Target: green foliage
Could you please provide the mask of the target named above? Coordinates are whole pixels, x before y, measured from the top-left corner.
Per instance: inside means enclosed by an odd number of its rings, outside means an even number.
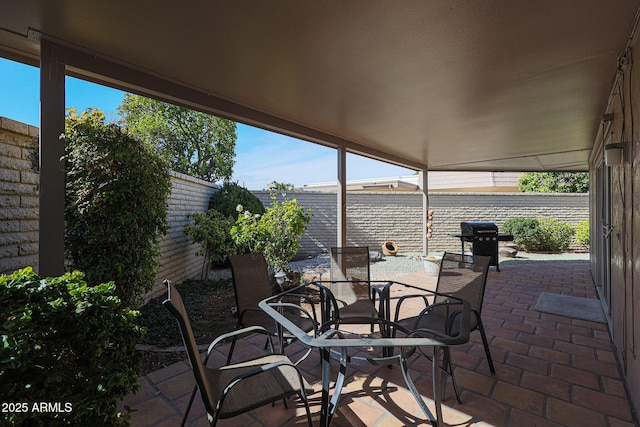
[[[505,221],[502,228],[505,233],[512,234],[514,237],[514,243],[521,249],[526,250],[527,248],[531,248],[535,246],[536,238],[539,228],[539,223],[536,219],[519,217],[511,218]]]
[[[272,203],[264,215],[255,214],[240,205],[238,207],[239,215],[235,225],[231,228],[231,234],[239,247],[246,247],[252,252],[263,252],[267,263],[277,271],[284,271],[288,269],[288,262],[297,254],[300,244],[299,240],[304,232],[312,214],[311,209],[305,209],[294,199],[279,202],[275,194],[271,193]]]
[[[149,145],[122,131],[118,125],[105,123],[104,114],[95,109],[90,109],[78,116],[75,110],[70,110],[66,120],[66,204],[65,211],[66,233],[66,248],[74,269],[84,271],[89,284],[103,283],[114,280],[117,286],[117,293],[127,306],[137,306],[142,294],[151,288],[154,282],[157,263],[154,258],[159,254],[159,239],[166,231],[167,198],[170,193],[171,183],[166,163]]]
[[[512,218],[506,221],[503,226],[503,231],[514,235],[514,242],[522,249],[529,251],[557,252],[568,248],[572,237],[575,232],[574,228],[570,225],[553,218],[541,217],[536,219],[530,218]]]
[[[190,236],[192,242],[201,244],[201,249],[197,255],[204,255],[207,263],[205,270],[205,277],[209,269],[209,264],[218,265],[224,263],[229,255],[237,254],[236,245],[229,232],[235,223],[231,217],[225,216],[217,210],[211,209],[203,213],[193,213],[188,216],[193,220],[193,224],[188,224],[184,229],[184,233]]]
[[[522,173],[519,179],[518,186],[520,192],[569,193],[587,193],[589,190],[589,175],[585,172],[578,173],[564,172],[545,172],[535,173],[532,172],[528,173]]]
[[[539,230],[537,238],[537,245],[533,250],[542,251],[557,252],[568,248],[572,238],[575,233],[575,229],[569,224],[565,223],[553,218],[542,217],[538,219],[539,223]]]
[[[211,198],[209,205],[209,209],[214,209],[228,217],[236,218],[238,213],[236,210],[237,206],[240,205],[250,212],[261,215],[265,213],[265,208],[263,204],[255,195],[245,188],[235,183],[227,182],[219,190],[215,192]]]
[[[295,189],[294,185],[289,183],[281,183],[274,180],[271,183],[267,184],[265,190],[272,191],[294,191]]]
[[[576,242],[581,245],[588,249],[589,249],[590,245],[590,225],[589,220],[585,220],[578,223],[575,228],[576,232],[575,237]]]
[[[128,426],[129,415],[116,412],[116,405],[128,394],[138,389],[138,377],[140,373],[141,353],[134,350],[145,331],[135,323],[139,313],[124,307],[114,292],[115,286],[112,282],[91,287],[84,281],[83,274],[77,271],[58,277],[40,279],[30,267],[7,276],[0,276],[0,316],[3,321],[0,327],[0,394],[4,403],[10,402],[27,403],[28,413],[13,412],[0,414],[1,425],[56,426]],[[33,404],[38,402],[60,402],[62,411],[43,413],[33,411]]]
[[[157,147],[169,161],[173,170],[208,181],[229,180],[233,171],[237,135],[235,122],[140,96],[126,94],[118,110],[123,122],[131,132],[141,139]]]

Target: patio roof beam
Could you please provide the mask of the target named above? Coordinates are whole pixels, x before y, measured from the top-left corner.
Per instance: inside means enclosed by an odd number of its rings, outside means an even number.
[[[86,52],[66,46],[60,41],[59,48],[61,57],[65,59],[68,75],[99,84],[163,101],[256,127],[332,148],[344,147],[349,152],[410,169],[419,170],[423,165],[384,151],[366,146],[274,115],[245,106],[223,98],[156,75],[105,59],[95,52]],[[41,35],[43,41],[47,35]]]

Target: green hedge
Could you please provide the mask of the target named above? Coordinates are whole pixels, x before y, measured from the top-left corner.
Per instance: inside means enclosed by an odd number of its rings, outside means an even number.
[[[1,425],[18,426],[128,426],[129,413],[117,413],[117,402],[138,388],[138,377],[140,373],[141,353],[135,350],[135,346],[142,338],[144,331],[136,322],[138,312],[123,307],[119,298],[114,294],[115,284],[107,283],[92,287],[87,285],[83,274],[77,271],[53,278],[39,278],[30,267],[7,276],[0,276],[0,315],[3,321],[0,330],[0,396],[8,411],[0,413]],[[47,408],[46,414],[39,411]]]
[[[166,162],[154,151],[153,147],[139,140],[116,125],[107,122],[103,113],[95,109],[90,109],[78,115],[75,110],[69,110],[66,120],[65,143],[66,157],[65,248],[73,268],[86,273],[86,279],[91,285],[114,281],[117,286],[117,294],[127,306],[136,307],[142,303],[142,296],[153,287],[160,252],[159,245],[161,237],[167,230],[167,199],[171,190],[171,182]]]
[[[571,225],[553,218],[544,217],[534,218],[527,218],[520,217],[507,220],[503,226],[503,231],[514,235],[514,242],[522,249],[527,251],[554,252],[565,250],[569,247],[572,238],[575,233],[575,229]]]
[[[212,196],[209,205],[209,209],[215,209],[226,217],[231,217],[235,221],[239,213],[237,209],[239,205],[243,207],[243,210],[247,210],[254,214],[263,214],[267,211],[260,199],[248,190],[235,183],[227,182],[217,191]]]
[[[576,225],[576,234],[575,238],[577,243],[584,247],[588,250],[590,247],[590,225],[589,220],[584,220]]]

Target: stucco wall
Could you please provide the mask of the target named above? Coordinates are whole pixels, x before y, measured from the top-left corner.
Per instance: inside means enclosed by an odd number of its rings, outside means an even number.
[[[447,250],[460,250],[460,241],[449,234],[460,232],[460,221],[493,221],[500,227],[508,218],[520,216],[530,217],[550,216],[573,225],[589,218],[589,199],[587,194],[492,193],[431,193],[429,197],[430,208],[434,210],[433,227],[433,238],[429,240],[429,252],[441,252]],[[422,197],[421,193],[393,192],[356,192],[347,194],[347,244],[380,248],[385,241],[391,240],[397,243],[400,251],[422,252]],[[325,252],[337,244],[336,195],[327,193],[297,192],[291,193],[286,197],[297,199],[300,204],[313,209],[313,216],[301,241],[300,256]],[[270,203],[269,192],[254,192],[267,207]]]
[[[637,414],[640,409],[640,263],[640,151],[640,127],[634,124],[640,122],[640,87],[634,83],[640,79],[640,67],[636,64],[638,56],[634,54],[639,49],[638,32],[634,31],[628,49],[622,50],[617,63],[619,67],[611,88],[609,102],[605,111],[601,112],[603,118],[599,128],[590,162],[591,182],[599,184],[593,187],[591,209],[592,223],[600,226],[592,228],[591,240],[595,243],[596,250],[591,253],[592,269],[598,290],[608,312],[608,324],[616,355],[633,405]],[[603,145],[623,142],[624,148],[623,164],[609,167],[603,163]],[[610,208],[610,217],[605,213]]]
[[[38,242],[39,222],[38,175],[32,168],[30,153],[37,146],[38,136],[38,128],[6,118],[0,116],[0,274],[6,274],[27,266],[31,266],[38,271]]]

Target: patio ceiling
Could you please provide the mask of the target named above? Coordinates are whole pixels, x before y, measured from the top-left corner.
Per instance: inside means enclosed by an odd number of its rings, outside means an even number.
[[[455,1],[450,0],[408,1],[242,1],[174,2],[115,0],[105,2],[32,0],[28,1],[0,0],[0,56],[38,64],[40,37],[159,79],[149,79],[149,85],[128,79],[126,74],[108,66],[101,70],[69,69],[70,74],[140,93],[144,93],[329,146],[347,146],[347,150],[415,168],[427,166],[432,170],[587,170],[590,151],[607,104],[619,53],[625,48],[640,3],[636,0]],[[169,94],[158,81],[184,89]]]

